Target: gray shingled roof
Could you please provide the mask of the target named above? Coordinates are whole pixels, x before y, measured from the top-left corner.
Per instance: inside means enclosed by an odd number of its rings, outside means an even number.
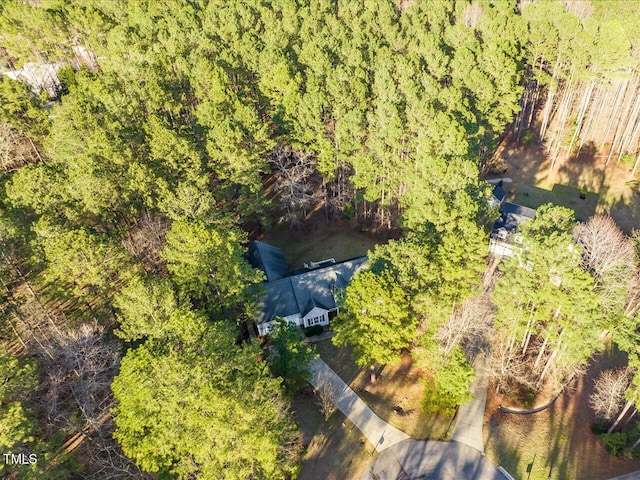
[[[507,202],[502,205],[500,218],[494,223],[493,232],[495,232],[501,228],[505,228],[508,232],[512,233],[518,230],[521,225],[535,216],[536,210],[531,208]]]
[[[270,282],[278,280],[288,276],[289,272],[287,264],[283,254],[282,250],[276,247],[272,246],[260,241],[254,241],[250,246],[247,255],[247,259],[251,266],[259,269],[265,272],[268,281]]]
[[[499,185],[495,185],[497,186],[493,189],[492,194],[496,199],[498,202],[502,202],[505,198],[506,197],[506,193],[503,188]]]
[[[536,213],[536,210],[531,208],[516,204],[507,202],[505,202],[502,206],[500,210],[503,213],[516,215],[530,219],[534,217]]]
[[[257,324],[271,321],[277,316],[284,317],[298,313],[304,316],[316,306],[329,310],[336,308],[335,300],[333,296],[333,290],[347,285],[353,275],[362,268],[367,261],[367,257],[361,257],[349,260],[277,280],[268,282],[264,284],[266,292],[261,304],[261,312],[257,320]]]

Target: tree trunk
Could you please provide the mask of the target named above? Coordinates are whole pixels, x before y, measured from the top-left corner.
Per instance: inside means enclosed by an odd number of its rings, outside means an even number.
[[[609,153],[605,165],[608,165],[612,156],[616,150],[616,146],[618,142],[622,142],[624,131],[628,121],[631,108],[633,102],[629,101],[622,102],[625,106],[617,123]],[[628,83],[624,94],[621,99],[626,100],[628,91],[635,92],[637,84],[637,80],[635,80],[630,89]]]
[[[524,337],[521,345],[522,347],[522,353],[520,353],[524,356],[528,347],[532,333],[533,310],[533,306],[532,305],[530,316],[527,322],[527,324]]]
[[[581,106],[579,110],[576,124],[576,128],[571,140],[568,149],[570,155],[575,141],[577,139],[581,131],[586,112],[590,103],[592,95],[595,85],[595,81],[591,81],[585,88],[585,92],[583,98]]]
[[[535,362],[534,363],[534,369],[536,369],[541,361],[542,357],[546,350],[547,343],[547,339],[545,336],[542,346],[541,346],[537,357]]]
[[[606,129],[605,129],[600,146],[600,151],[604,147],[610,131],[613,124],[614,118],[616,116],[621,96],[623,89],[626,90],[628,80],[624,80],[619,85],[614,104],[609,114],[609,116]]]
[[[617,161],[618,164],[620,159],[625,152],[631,152],[633,147],[633,142],[637,135],[640,128],[640,96],[637,95],[637,90],[633,93],[636,98],[631,114],[627,123],[627,128],[624,130]]]
[[[552,353],[549,357],[541,374],[540,373],[539,381],[542,382],[547,373],[549,368],[552,364],[558,353],[562,344],[560,341],[557,346],[554,349]]]
[[[562,144],[562,139],[571,110],[575,90],[574,83],[573,74],[571,74],[564,90],[558,113],[558,119],[559,125],[556,129],[554,141],[555,146],[550,169],[550,173],[553,172]]]
[[[540,130],[540,142],[544,139],[546,135],[546,131],[548,127],[552,113],[556,92],[549,92],[549,89],[547,89],[547,98],[545,104],[542,123]],[[557,59],[552,71],[552,78],[557,81],[557,73],[559,66],[559,62]]]
[[[580,145],[577,154],[578,156],[585,142],[591,139],[591,131],[594,124],[596,124],[601,114],[604,104],[605,104],[610,92],[610,88],[604,88],[601,84],[597,89],[596,95],[591,109],[590,108],[587,117],[588,117],[583,134],[580,138]]]
[[[633,405],[632,402],[627,400],[623,409],[618,416],[613,424],[611,425],[607,431],[607,433],[612,433],[613,431],[624,417],[628,411]]]
[[[639,151],[631,173],[632,178],[635,174],[637,170],[638,165],[640,162],[640,151]]]
[[[627,418],[622,425],[622,428],[628,424],[634,417],[638,412],[638,411],[635,407],[632,412]]]

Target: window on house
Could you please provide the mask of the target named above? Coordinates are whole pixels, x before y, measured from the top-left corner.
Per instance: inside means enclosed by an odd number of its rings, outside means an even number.
[[[318,316],[310,318],[308,321],[309,326],[311,326],[319,324],[324,320],[324,316],[322,315],[320,316]]]

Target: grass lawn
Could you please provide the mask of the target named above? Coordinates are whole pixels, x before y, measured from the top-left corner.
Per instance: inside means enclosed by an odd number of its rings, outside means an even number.
[[[319,352],[324,361],[348,383],[376,414],[392,425],[416,439],[424,439],[447,440],[452,432],[454,425],[452,421],[453,416],[428,414],[423,412],[419,405],[423,390],[423,374],[414,364],[413,360],[406,354],[396,365],[385,366],[375,384],[371,384],[369,370],[358,367],[352,360],[350,348],[336,348],[329,339],[316,344]],[[401,414],[394,411],[394,407],[401,407]]]
[[[301,231],[292,230],[285,226],[279,226],[268,232],[263,236],[262,240],[283,250],[284,255],[290,269],[295,270],[303,267],[303,262],[318,261],[330,258],[340,261],[364,255],[378,243],[380,242],[369,236],[355,231],[344,221],[335,221],[327,222],[319,219],[309,223],[305,229]]]
[[[489,387],[484,429],[486,454],[488,459],[496,465],[501,465],[517,479],[536,480],[571,480],[575,479],[602,480],[640,469],[640,459],[626,459],[610,456],[598,438],[589,430],[596,419],[587,402],[593,388],[593,381],[603,368],[611,368],[620,364],[620,356],[616,352],[602,355],[590,367],[587,374],[577,381],[547,409],[535,414],[527,415],[504,414],[498,411],[498,404],[509,405],[509,400],[496,394],[493,388]],[[538,399],[535,404],[544,403]]]
[[[508,137],[494,155],[494,159],[506,162],[507,171],[501,175],[491,175],[491,178],[503,176],[513,179],[513,183],[504,183],[503,187],[507,192],[507,200],[534,208],[549,202],[573,209],[578,219],[584,220],[595,214],[610,214],[627,234],[634,228],[640,228],[640,194],[627,183],[632,180],[629,169],[615,164],[615,157],[605,166],[606,158],[595,155],[583,155],[577,158],[559,159],[551,172],[551,162],[543,148],[518,146]],[[586,190],[586,199],[580,199],[580,193],[582,189]]]
[[[302,432],[302,440],[305,448],[299,480],[335,480],[356,479],[360,477],[365,470],[377,457],[377,452],[372,457],[373,447],[353,424],[339,411],[332,414],[327,422],[321,414],[315,398],[310,389],[295,394],[293,405],[294,414]]]

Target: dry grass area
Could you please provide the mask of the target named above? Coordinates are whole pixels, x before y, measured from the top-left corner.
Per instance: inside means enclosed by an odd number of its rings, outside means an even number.
[[[606,167],[606,157],[584,149],[582,154],[576,158],[559,158],[551,171],[551,161],[543,147],[526,147],[517,145],[509,136],[498,149],[493,159],[499,163],[507,162],[498,167],[500,174],[487,175],[487,178],[506,177],[513,179],[513,183],[506,183],[502,186],[507,192],[508,200],[534,208],[549,202],[571,208],[576,212],[576,218],[584,220],[596,213],[609,213],[626,233],[640,226],[640,193],[627,183],[633,180],[628,168],[616,164],[616,157],[612,158]],[[580,199],[581,190],[586,190],[586,199]],[[507,168],[506,172],[502,173],[502,167]]]
[[[453,428],[452,417],[426,415],[420,408],[419,404],[422,393],[422,373],[407,354],[397,365],[384,367],[375,385],[370,383],[369,371],[358,367],[351,358],[350,349],[334,347],[329,339],[316,344],[322,357],[360,396],[381,418],[417,439],[447,439]],[[295,415],[302,432],[305,450],[299,480],[336,480],[357,479],[377,457],[373,447],[354,425],[339,411],[335,411],[326,422],[321,414],[317,401],[309,387],[295,395],[293,405]],[[396,406],[402,407],[402,414],[394,411]]]
[[[423,372],[417,368],[409,355],[404,355],[400,362],[385,367],[378,376],[376,383],[372,384],[370,380],[370,371],[359,367],[353,362],[350,349],[335,347],[328,339],[317,344],[319,353],[325,362],[344,379],[379,417],[416,439],[426,439],[447,440],[453,429],[452,417],[444,415],[433,415],[423,412],[419,405],[423,390]]]
[[[309,223],[300,231],[284,226],[279,226],[264,234],[262,240],[282,249],[290,269],[295,270],[303,267],[303,263],[333,258],[337,261],[358,257],[364,255],[380,241],[354,230],[344,221],[333,221],[327,222],[321,219]]]
[[[602,480],[640,469],[640,461],[636,459],[626,459],[610,456],[600,441],[591,431],[591,425],[597,420],[588,405],[588,398],[593,388],[593,380],[603,368],[610,368],[620,364],[620,356],[614,353],[601,356],[590,367],[587,374],[574,382],[556,401],[551,407],[538,413],[529,415],[502,414],[498,409],[499,404],[512,405],[510,400],[495,393],[493,388],[489,386],[484,430],[486,455],[491,462],[501,465],[517,479],[536,480],[582,480]],[[537,399],[534,404],[544,403],[542,399]]]
[[[294,414],[302,432],[302,440],[305,448],[299,480],[335,480],[356,479],[360,477],[365,470],[377,457],[377,452],[372,457],[373,447],[353,424],[339,411],[334,412],[326,422],[319,410],[316,399],[310,388],[295,395],[293,405]]]

